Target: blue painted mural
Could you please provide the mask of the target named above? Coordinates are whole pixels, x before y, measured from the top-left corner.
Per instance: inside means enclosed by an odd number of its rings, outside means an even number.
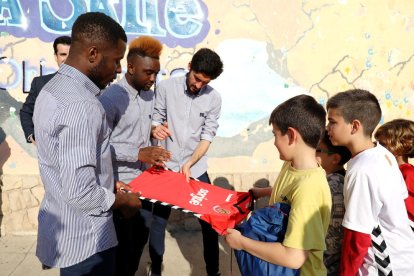
[[[42,0],[38,1],[4,0],[0,2],[0,32],[5,32],[17,37],[32,38],[36,37],[45,42],[50,42],[60,35],[70,35],[73,23],[80,14],[92,11],[105,13],[120,23],[130,38],[140,35],[149,35],[154,36],[170,47],[180,46],[191,47],[202,41],[208,33],[210,27],[207,20],[208,12],[207,6],[201,0],[168,0],[164,1],[142,0],[129,1],[125,0],[118,1],[110,0]]]

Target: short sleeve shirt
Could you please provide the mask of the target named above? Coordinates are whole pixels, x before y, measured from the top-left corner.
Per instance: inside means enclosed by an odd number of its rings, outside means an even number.
[[[270,200],[270,205],[280,201],[291,205],[287,229],[283,245],[292,248],[307,250],[309,251],[309,256],[305,263],[301,268],[300,275],[326,275],[326,269],[323,263],[323,252],[326,248],[325,243],[325,238],[330,220],[331,204],[332,204],[330,191],[324,170],[320,167],[312,169],[302,170],[297,170],[291,166],[291,162],[285,162],[273,188],[272,194]]]

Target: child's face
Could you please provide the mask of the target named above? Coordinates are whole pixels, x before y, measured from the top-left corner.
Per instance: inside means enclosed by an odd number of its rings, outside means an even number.
[[[289,161],[289,138],[287,134],[287,133],[284,135],[282,135],[280,130],[273,124],[272,123],[273,128],[272,132],[273,132],[275,140],[274,141],[274,145],[275,145],[279,152],[279,157],[281,160],[285,160]]]
[[[320,142],[320,143],[317,148],[316,153],[316,158],[318,162],[326,172],[328,174],[332,173],[335,169],[338,163],[338,154],[333,152],[330,152],[327,147],[323,142]]]
[[[327,129],[329,137],[333,145],[338,146],[345,146],[348,144],[349,140],[352,130],[352,124],[350,123],[345,122],[345,121],[342,115],[337,108],[329,108],[328,111],[328,122]]]

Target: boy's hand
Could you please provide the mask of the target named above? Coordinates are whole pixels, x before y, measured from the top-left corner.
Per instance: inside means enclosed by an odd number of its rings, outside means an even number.
[[[249,191],[255,200],[261,198],[261,197],[270,196],[272,191],[272,189],[271,187],[268,187],[264,188],[251,188]]]
[[[243,250],[242,240],[245,238],[243,237],[239,231],[234,229],[229,228],[227,229],[227,233],[225,236],[225,240],[230,247],[237,250]]]

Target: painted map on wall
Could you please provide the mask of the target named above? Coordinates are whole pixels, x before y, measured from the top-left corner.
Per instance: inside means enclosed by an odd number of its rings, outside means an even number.
[[[158,38],[165,46],[161,59],[162,78],[168,78],[175,69],[186,68],[194,52],[202,47],[209,47],[218,52],[224,63],[224,73],[211,84],[222,94],[223,104],[218,135],[209,151],[211,172],[225,172],[274,171],[278,169],[278,157],[267,120],[274,107],[286,99],[301,93],[310,93],[323,105],[332,94],[352,88],[366,89],[376,94],[383,110],[383,122],[399,117],[413,119],[414,91],[414,4],[409,0],[377,1],[360,1],[230,0],[217,1],[185,0],[131,0],[2,0],[0,4],[0,57],[6,57],[0,60],[0,165],[5,174],[38,173],[35,145],[26,144],[19,121],[18,113],[30,87],[31,79],[41,73],[50,73],[57,69],[53,56],[52,41],[57,36],[70,33],[71,26],[78,15],[88,11],[104,12],[117,20],[125,29],[129,39],[145,34]]]

